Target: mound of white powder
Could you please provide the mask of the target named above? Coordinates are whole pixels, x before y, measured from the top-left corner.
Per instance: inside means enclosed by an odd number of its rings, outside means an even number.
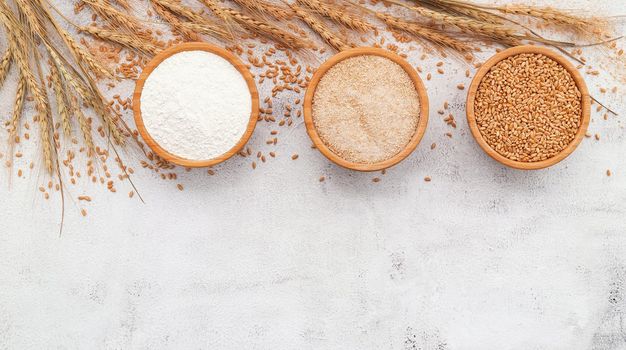
[[[218,55],[209,52],[197,50],[181,52],[173,55],[161,62],[146,79],[140,99],[141,115],[147,131],[157,144],[172,154],[190,160],[205,160],[212,159],[225,153],[237,144],[245,132],[249,121],[252,107],[251,95],[245,80],[241,74],[230,62]]]

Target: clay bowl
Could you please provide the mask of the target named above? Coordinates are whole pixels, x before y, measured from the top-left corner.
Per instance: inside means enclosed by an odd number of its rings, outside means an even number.
[[[256,86],[253,77],[248,69],[236,56],[224,49],[207,43],[194,42],[192,43],[185,43],[173,46],[163,51],[154,57],[144,68],[136,84],[133,96],[133,109],[135,122],[139,132],[147,144],[158,156],[167,161],[176,164],[187,167],[208,167],[222,162],[230,158],[242,149],[247,142],[254,131],[259,113],[259,98]],[[238,143],[225,153],[212,159],[202,160],[193,160],[182,158],[170,153],[159,145],[150,135],[144,125],[141,113],[141,95],[146,79],[159,64],[169,57],[177,53],[185,51],[197,51],[199,50],[206,51],[220,56],[232,64],[241,74],[245,80],[251,95],[252,103],[250,118],[245,131]]]
[[[518,169],[527,170],[535,170],[545,168],[556,164],[571,154],[581,142],[587,130],[590,119],[590,96],[586,85],[582,77],[576,68],[567,59],[547,48],[529,45],[514,47],[503,51],[495,55],[482,65],[473,79],[469,89],[467,98],[466,109],[468,123],[473,136],[476,141],[485,152],[494,159],[507,166]],[[479,85],[484,77],[495,64],[508,57],[526,53],[533,53],[542,54],[552,59],[561,65],[569,72],[578,88],[581,93],[582,103],[582,122],[578,131],[571,143],[557,155],[548,159],[537,162],[525,162],[515,161],[507,158],[495,151],[483,138],[478,128],[474,112],[474,101]]]
[[[417,146],[421,140],[425,132],[428,121],[428,99],[425,87],[422,81],[413,67],[406,60],[394,53],[383,49],[371,47],[359,47],[340,52],[322,64],[315,72],[305,93],[303,108],[305,124],[307,132],[315,146],[323,155],[336,164],[349,169],[360,171],[375,171],[388,168],[398,163],[407,157]],[[320,80],[329,69],[342,60],[352,57],[362,55],[375,55],[387,58],[398,64],[407,72],[414,84],[420,100],[420,116],[417,128],[412,138],[403,150],[391,158],[379,163],[366,164],[350,162],[339,157],[328,148],[320,138],[314,125],[312,113],[312,104],[316,88]]]

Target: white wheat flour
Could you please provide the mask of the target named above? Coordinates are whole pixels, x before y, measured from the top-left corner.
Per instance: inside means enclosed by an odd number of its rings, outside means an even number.
[[[223,58],[208,51],[183,51],[169,57],[156,67],[146,80],[141,97],[141,115],[147,131],[150,135],[161,147],[174,155],[191,160],[206,160],[214,158],[225,153],[238,143],[245,131],[250,118],[252,105],[250,92],[242,75],[233,65]]]

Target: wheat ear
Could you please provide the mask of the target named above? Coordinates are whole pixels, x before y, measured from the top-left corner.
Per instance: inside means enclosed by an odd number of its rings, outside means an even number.
[[[198,41],[199,39],[198,35],[194,32],[183,26],[181,21],[172,13],[168,9],[157,3],[152,3],[153,7],[159,16],[164,20],[169,23],[173,30],[177,32],[184,37],[187,41]]]
[[[427,40],[435,44],[453,49],[459,52],[468,53],[472,51],[472,48],[468,45],[464,43],[439,32],[414,22],[410,22],[384,13],[376,13],[375,15],[390,27],[413,35]]]
[[[338,51],[348,50],[350,46],[337,36],[323,23],[321,19],[310,13],[303,8],[293,4],[291,4],[290,7],[298,17],[303,21],[332,47]]]
[[[37,118],[40,123],[40,130],[45,166],[50,174],[53,168],[51,142],[49,131],[49,124],[48,120],[49,116],[48,103],[45,93],[45,87],[42,88],[31,68],[29,64],[29,59],[28,48],[34,45],[25,35],[20,29],[22,24],[17,21],[6,5],[0,2],[0,15],[7,28],[7,35],[11,51],[20,71],[20,75],[24,78],[27,87],[33,95],[37,113]]]
[[[272,39],[283,46],[295,49],[304,48],[309,48],[313,47],[313,44],[302,38],[295,36],[288,32],[268,22],[255,19],[245,15],[238,11],[233,9],[219,6],[212,0],[200,0],[217,15],[223,19],[225,18],[229,18],[233,20],[250,31],[267,37]]]
[[[130,4],[129,4],[128,0],[115,0],[116,3],[120,6],[126,10],[130,10],[131,8]],[[111,0],[106,0],[109,1]]]
[[[66,92],[64,88],[62,79],[56,64],[52,61],[50,64],[50,76],[53,89],[57,106],[58,113],[61,118],[62,126],[64,132],[66,136],[70,136],[71,132],[70,117],[65,94]]]
[[[80,107],[80,104],[78,100],[75,96],[72,96],[70,102],[70,107],[78,122],[84,142],[87,147],[87,154],[90,158],[93,155],[95,148],[91,131],[90,125],[89,125],[86,117]]]
[[[419,6],[426,4],[431,5],[432,7],[441,9],[443,11],[456,15],[474,19],[483,22],[494,24],[504,24],[504,19],[499,15],[485,10],[471,3],[465,1],[451,0],[412,0]]]
[[[585,27],[594,25],[600,19],[592,18],[585,18],[573,15],[557,9],[549,7],[537,7],[522,5],[508,5],[496,7],[497,10],[504,13],[532,17],[543,20],[548,23],[573,26],[578,27]]]
[[[287,20],[292,18],[294,14],[287,8],[262,0],[232,0],[237,4],[246,9],[252,13],[261,16],[268,16],[273,18],[277,20]]]
[[[228,40],[233,38],[231,35],[211,21],[198,14],[177,2],[170,0],[152,0],[154,5],[159,5],[174,14],[181,17],[186,18],[189,22],[181,22],[182,26],[189,30],[195,31],[202,34]]]
[[[12,49],[8,48],[0,60],[0,85],[1,87],[8,74],[12,61],[12,55],[11,50]]]
[[[453,26],[468,34],[479,34],[494,39],[498,39],[509,40],[516,39],[517,33],[512,29],[501,25],[480,21],[474,19],[451,15],[441,12],[435,11],[422,7],[409,6],[400,1],[392,0],[386,0],[392,3],[409,9],[421,16],[431,19],[439,23]]]
[[[39,36],[43,36],[46,31],[45,30],[42,22],[40,16],[36,13],[34,8],[31,3],[27,0],[15,0],[18,10],[23,13],[26,18],[28,22],[28,26],[23,26],[23,28],[29,28],[30,32]]]
[[[99,77],[114,78],[114,76],[110,71],[97,61],[91,53],[83,47],[77,43],[77,41],[71,36],[69,32],[58,23],[55,18],[45,6],[41,0],[35,0],[39,2],[39,6],[46,18],[52,25],[59,35],[62,38],[76,62],[80,64],[85,63],[91,72],[92,75]]]
[[[366,32],[375,29],[373,25],[355,15],[348,12],[343,8],[339,6],[319,0],[298,0],[299,3],[309,8],[319,14],[332,20],[337,23],[354,30],[361,32]]]
[[[62,57],[57,53],[56,49],[45,43],[45,45],[50,56],[61,74],[63,78],[84,100],[89,101],[89,103],[93,105],[95,103],[94,98],[94,94],[89,87],[85,85],[83,81],[77,73],[73,71],[68,70]]]
[[[161,50],[161,49],[152,43],[135,36],[124,34],[111,30],[89,26],[82,26],[79,31],[85,32],[99,39],[115,43],[134,50],[153,56]]]
[[[119,11],[109,3],[103,0],[81,0],[85,3],[88,4],[93,11],[110,24],[113,28],[125,30],[128,34],[132,34],[141,38],[147,41],[151,41],[152,37],[147,32],[143,25],[134,17],[125,13]]]
[[[13,108],[12,115],[10,123],[10,134],[9,139],[11,143],[13,143],[17,134],[20,121],[24,106],[26,93],[26,81],[22,74],[19,75],[17,89],[16,93],[15,102]]]

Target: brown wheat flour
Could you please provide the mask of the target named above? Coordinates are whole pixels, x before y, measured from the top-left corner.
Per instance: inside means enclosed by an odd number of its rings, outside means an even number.
[[[321,139],[333,153],[350,162],[371,164],[387,160],[397,154],[408,144],[415,132],[418,124],[420,103],[418,94],[411,78],[402,67],[388,58],[372,55],[363,55],[346,59],[331,67],[320,80],[315,92],[312,105],[313,109],[312,118],[317,131]]]

